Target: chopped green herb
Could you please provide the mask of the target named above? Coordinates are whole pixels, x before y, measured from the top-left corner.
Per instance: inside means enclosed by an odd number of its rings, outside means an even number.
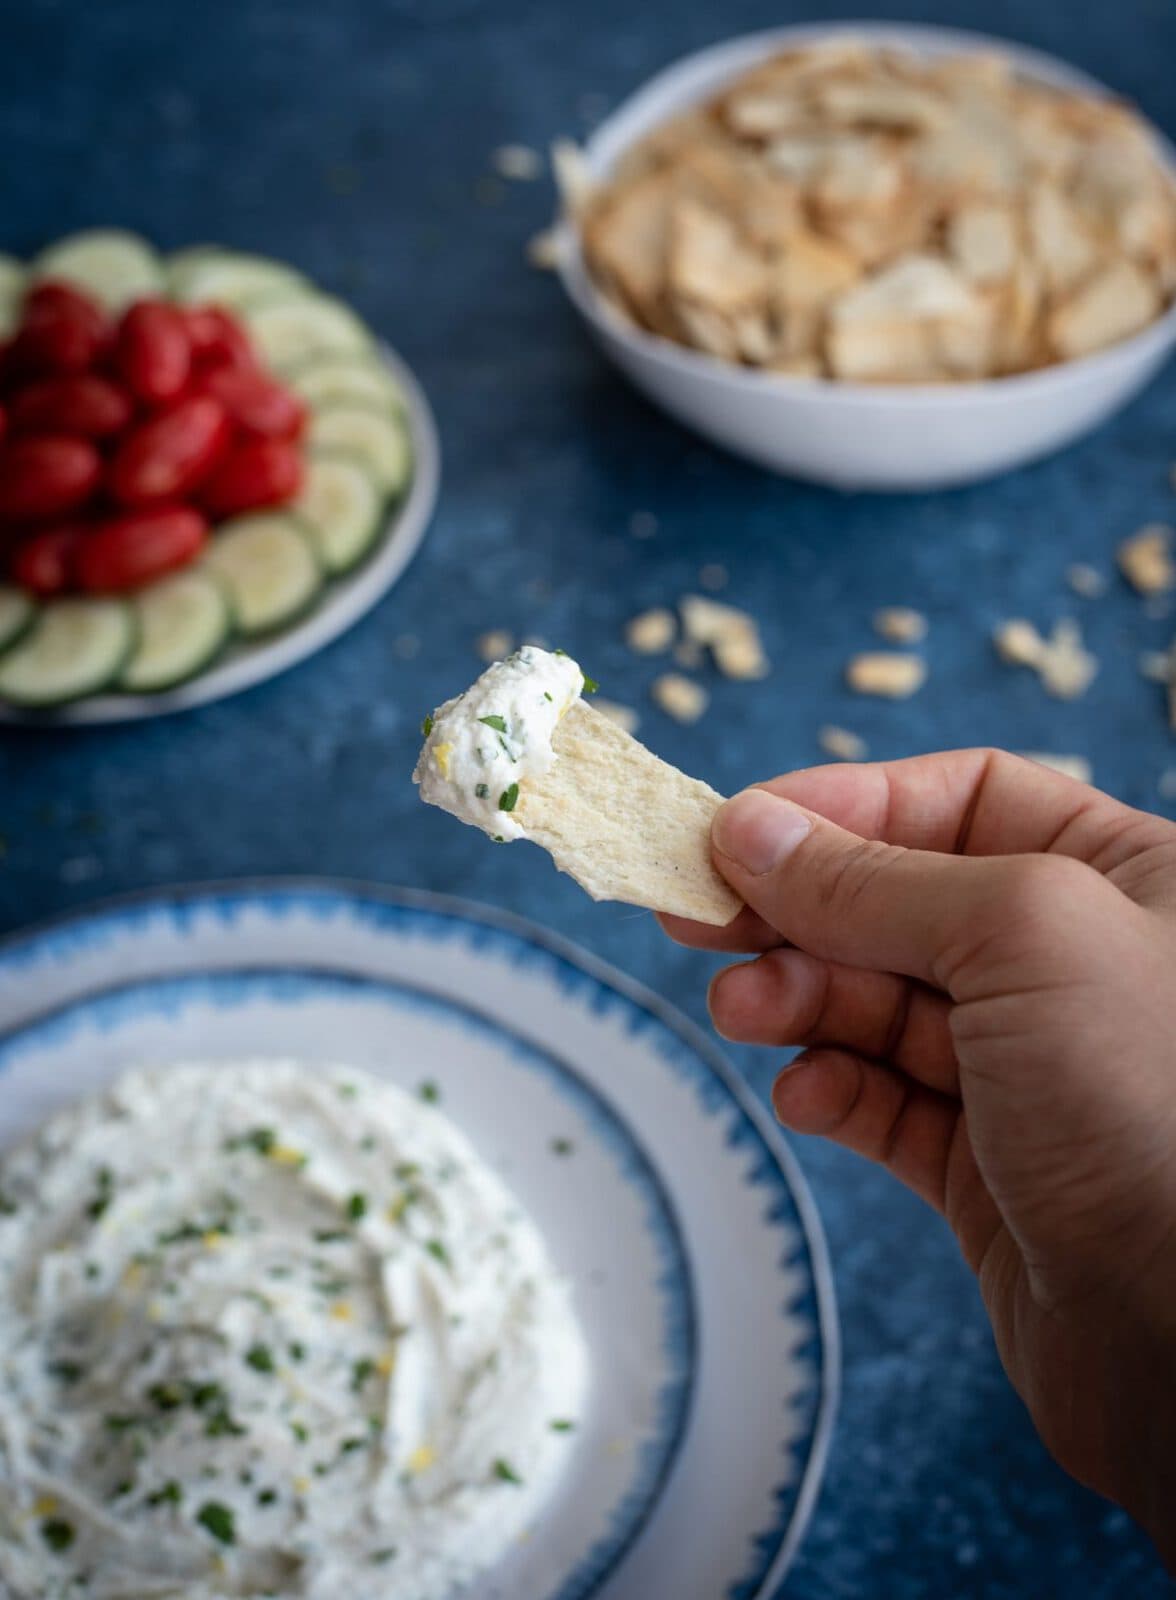
[[[0,1216],[9,1216],[14,1215],[18,1209],[17,1203],[6,1194],[0,1191]]]
[[[506,841],[504,836],[498,835],[491,835],[492,842],[501,843],[505,843]]]
[[[544,697],[547,702],[553,703],[553,698],[550,692],[544,691]]]
[[[573,1431],[575,1426],[573,1421],[565,1419],[553,1419],[549,1424],[550,1430],[559,1433],[567,1433]]]
[[[134,1489],[135,1485],[134,1479],[122,1479],[113,1489],[111,1495],[111,1499],[115,1499],[123,1497],[130,1493]]]
[[[515,1485],[521,1485],[523,1481],[506,1459],[498,1458],[494,1461],[493,1468],[494,1476],[501,1481]]]
[[[296,1362],[302,1361],[305,1356],[305,1346],[299,1341],[294,1341],[289,1344],[288,1349],[291,1359]]]
[[[133,1415],[109,1415],[104,1418],[104,1425],[108,1431],[116,1433],[125,1431],[135,1426],[141,1420]]]
[[[364,1447],[367,1441],[362,1438],[353,1437],[344,1440],[340,1446],[340,1454],[345,1455],[349,1454]]]
[[[113,1174],[107,1166],[99,1167],[96,1177],[96,1194],[86,1208],[86,1214],[92,1220],[98,1220],[110,1206],[113,1190]]]
[[[259,1491],[256,1497],[257,1504],[261,1506],[267,1506],[275,1503],[278,1497],[276,1489],[269,1488]]]
[[[438,1262],[447,1267],[452,1266],[448,1251],[441,1240],[434,1238],[425,1242],[425,1248]]]
[[[366,1197],[363,1193],[355,1192],[349,1198],[346,1205],[347,1216],[353,1221],[359,1221],[366,1215],[368,1204]]]
[[[208,1501],[201,1506],[196,1515],[196,1521],[221,1543],[231,1545],[235,1543],[235,1519],[231,1509],[218,1502]]]
[[[515,781],[500,796],[498,809],[504,812],[512,812],[515,808],[519,793],[519,784]]]
[[[309,1438],[309,1431],[303,1423],[296,1421],[290,1423],[291,1431],[294,1437],[301,1443],[306,1443]]]
[[[574,1152],[575,1146],[572,1140],[562,1137],[552,1138],[550,1146],[552,1153],[561,1157],[569,1156]]]
[[[421,1169],[418,1163],[412,1162],[400,1162],[393,1168],[395,1177],[402,1182],[407,1182],[419,1176]]]
[[[313,1286],[317,1292],[329,1298],[338,1298],[348,1287],[348,1279],[339,1277],[318,1279]]]
[[[204,1410],[214,1407],[223,1408],[226,1402],[226,1397],[222,1386],[215,1382],[208,1382],[193,1386],[191,1393],[191,1402],[197,1409]]]
[[[390,1546],[372,1553],[370,1560],[372,1564],[381,1565],[391,1561],[398,1555],[398,1547],[394,1546]]]
[[[316,1230],[312,1236],[317,1243],[333,1243],[345,1241],[352,1237],[348,1231],[341,1229],[333,1229],[329,1230]]]
[[[57,1554],[63,1552],[73,1544],[75,1533],[73,1525],[64,1519],[56,1518],[48,1518],[40,1524],[41,1535],[46,1545]]]
[[[441,1098],[441,1091],[436,1082],[431,1080],[426,1080],[419,1085],[418,1094],[421,1099],[429,1103],[438,1103]]]
[[[423,718],[421,725],[421,732],[423,736],[427,738],[430,734],[435,724],[435,719],[430,713]]]
[[[236,1421],[226,1409],[215,1412],[211,1415],[205,1425],[205,1437],[240,1437],[246,1433],[247,1429]]]
[[[358,1095],[359,1090],[356,1084],[347,1082],[337,1086],[337,1092],[340,1097],[347,1099],[355,1099]]]
[[[225,1145],[226,1150],[233,1151],[249,1148],[260,1154],[267,1155],[272,1151],[278,1141],[273,1129],[265,1127],[258,1127],[227,1141]]]
[[[147,1495],[146,1503],[151,1506],[157,1506],[163,1504],[181,1504],[183,1491],[179,1483],[175,1480],[168,1480],[158,1489]]]
[[[376,1369],[375,1361],[367,1357],[363,1357],[358,1359],[353,1363],[351,1385],[352,1392],[358,1392],[372,1376]]]
[[[276,1370],[272,1351],[264,1344],[256,1343],[250,1347],[245,1356],[246,1363],[255,1371],[265,1374],[272,1374]]]
[[[181,1406],[189,1396],[184,1387],[179,1382],[156,1382],[147,1389],[147,1396],[159,1410],[174,1410]]]
[[[75,1383],[82,1377],[84,1369],[80,1364],[70,1361],[57,1361],[49,1364],[48,1369],[51,1375],[63,1383]]]
[[[87,1262],[84,1269],[86,1278],[92,1280],[100,1277],[100,1269],[97,1263],[93,1262]]]
[[[599,689],[599,683],[586,674],[583,674],[583,692],[592,695],[597,693]]]
[[[507,725],[505,719],[500,715],[495,714],[485,716],[478,719],[479,723],[487,726],[501,734],[507,733]]]
[[[478,783],[475,788],[475,794],[477,798],[484,799],[488,797],[489,789],[487,783]]]

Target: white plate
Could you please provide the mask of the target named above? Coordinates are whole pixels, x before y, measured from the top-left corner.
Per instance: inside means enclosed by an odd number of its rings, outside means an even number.
[[[223,699],[272,678],[325,647],[352,626],[386,594],[402,574],[423,539],[436,502],[440,473],[440,448],[435,422],[426,396],[408,366],[390,347],[380,346],[381,357],[403,392],[414,457],[414,474],[408,494],[392,511],[386,530],[371,556],[348,574],[331,581],[306,619],[262,641],[233,643],[211,668],[170,691],[152,695],[108,694],[86,697],[56,709],[26,711],[0,701],[0,724],[63,726],[105,724],[156,717]]]
[[[773,1594],[801,1539],[824,1464],[838,1383],[837,1317],[823,1239],[807,1188],[775,1130],[707,1037],[655,997],[561,940],[517,919],[430,895],[308,883],[211,888],[114,904],[0,946],[0,1143],[137,1058],[281,1053],[354,1062],[409,1086],[435,1079],[447,1111],[501,1169],[536,1216],[560,1265],[570,1273],[592,1353],[594,1380],[565,1481],[533,1533],[476,1591],[482,1600],[752,1599]],[[556,1153],[554,1139],[573,1141],[571,1154]]]

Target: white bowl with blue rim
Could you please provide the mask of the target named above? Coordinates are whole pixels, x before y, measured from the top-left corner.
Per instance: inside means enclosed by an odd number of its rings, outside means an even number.
[[[574,225],[566,220],[557,231],[557,269],[569,298],[601,346],[632,383],[671,415],[717,444],[778,472],[842,489],[927,490],[973,482],[1052,453],[1093,429],[1128,402],[1158,370],[1176,343],[1176,300],[1148,328],[1102,351],[1040,370],[983,380],[925,385],[883,385],[793,377],[741,367],[652,334],[627,319],[597,287],[588,273]],[[742,36],[692,54],[654,76],[597,128],[584,149],[587,170],[595,179],[607,176],[633,144],[778,51],[845,35],[930,56],[999,51],[1026,77],[1062,89],[1114,98],[1114,91],[1066,62],[1005,40],[967,31],[905,24],[852,22],[838,25],[803,24]],[[1176,148],[1149,124],[1158,157],[1176,178]]]
[[[566,1476],[530,1537],[476,1587],[481,1600],[648,1600],[652,1596],[769,1598],[792,1560],[810,1514],[827,1452],[838,1382],[837,1330],[831,1279],[819,1223],[803,1180],[776,1130],[709,1039],[656,997],[563,941],[517,919],[430,895],[309,882],[201,889],[126,901],[9,940],[0,947],[0,1143],[8,1143],[70,1099],[97,1089],[134,1061],[269,1055],[352,1062],[410,1087],[428,1078],[439,1087],[444,1108],[501,1171],[539,1221],[558,1266],[570,1276],[593,1362],[591,1393]]]

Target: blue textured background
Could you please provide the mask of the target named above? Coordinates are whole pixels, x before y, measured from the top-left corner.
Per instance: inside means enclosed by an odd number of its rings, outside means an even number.
[[[753,0],[640,7],[627,0],[329,0],[205,0],[196,7],[116,0],[12,0],[0,17],[0,247],[25,252],[77,225],[121,221],[171,247],[211,238],[288,257],[354,301],[415,365],[437,408],[446,455],[442,501],[423,555],[376,613],[318,658],[237,700],[147,726],[73,734],[6,734],[0,747],[0,926],[6,929],[112,891],[220,875],[310,871],[429,886],[511,906],[574,936],[703,1017],[708,960],[669,947],[648,916],[591,904],[532,850],[501,850],[417,805],[408,781],[421,713],[472,676],[474,635],[492,625],[533,632],[576,653],[614,697],[643,707],[643,736],[660,752],[725,789],[817,758],[816,728],[831,720],[861,731],[879,756],[980,741],[1088,754],[1102,785],[1133,803],[1160,809],[1158,777],[1176,761],[1159,694],[1136,675],[1135,654],[1165,645],[1172,630],[1117,583],[1102,601],[1077,601],[1062,581],[1071,560],[1109,568],[1115,542],[1145,521],[1176,514],[1166,470],[1176,451],[1176,374],[1171,370],[1111,426],[1058,458],[993,484],[928,498],[843,497],[778,481],[696,443],[626,390],[591,350],[553,282],[523,265],[523,245],[551,208],[547,184],[505,185],[489,175],[493,147],[583,131],[656,67],[725,33],[838,13],[826,0],[798,12]],[[1168,1591],[1148,1547],[1123,1516],[1071,1485],[1049,1462],[1000,1372],[973,1285],[942,1226],[894,1184],[846,1155],[810,1142],[800,1148],[828,1227],[844,1318],[846,1379],[827,1485],[787,1594],[798,1597],[1154,1596]],[[1118,0],[1114,5],[906,0],[908,18],[984,27],[1064,55],[1115,85],[1176,135],[1174,0]],[[619,636],[627,615],[696,587],[699,566],[718,560],[731,569],[730,598],[760,615],[776,671],[759,687],[712,682],[712,714],[689,732],[667,721],[644,698],[658,667],[629,656]],[[1088,697],[1069,707],[1046,699],[1031,676],[996,667],[987,638],[993,622],[1011,614],[1081,617],[1103,669]],[[932,617],[929,686],[904,706],[855,700],[839,684],[845,657],[869,642],[869,612],[883,603],[915,603]],[[658,535],[639,542],[627,530],[634,510],[657,515]],[[765,1088],[773,1063],[748,1050],[739,1060]],[[884,18],[884,4],[857,0],[856,13]]]

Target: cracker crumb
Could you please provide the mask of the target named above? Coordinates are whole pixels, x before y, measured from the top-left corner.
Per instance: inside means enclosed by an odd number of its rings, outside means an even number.
[[[636,653],[649,655],[661,653],[668,649],[673,642],[677,629],[676,619],[673,612],[667,608],[660,607],[650,609],[632,618],[625,628],[625,642]]]
[[[526,247],[527,262],[536,270],[553,272],[558,268],[560,253],[560,236],[557,228],[549,227],[533,235],[529,240]]]
[[[640,722],[639,714],[635,709],[620,703],[594,696],[592,700],[592,708],[631,735],[638,730]]]
[[[721,673],[728,678],[743,680],[761,679],[769,673],[770,663],[764,651],[757,623],[749,614],[735,607],[695,595],[687,595],[680,600],[684,639],[703,648],[709,648]]]
[[[1083,563],[1074,563],[1067,568],[1066,581],[1073,592],[1084,598],[1096,599],[1102,597],[1106,592],[1108,585],[1107,577],[1093,566]]]
[[[868,746],[863,738],[849,730],[833,725],[825,725],[818,731],[817,742],[822,751],[836,759],[848,762],[858,762],[866,760],[868,755]]]
[[[653,537],[657,534],[659,526],[658,518],[653,514],[647,511],[635,511],[629,517],[629,531],[632,537],[639,539],[648,539]]]
[[[1090,784],[1093,780],[1093,769],[1088,759],[1082,756],[1035,752],[1020,752],[1022,758],[1035,763],[1085,784]]]
[[[917,610],[907,607],[886,607],[876,611],[872,619],[874,629],[880,637],[897,644],[918,644],[926,638],[929,625],[926,617]]]
[[[1083,647],[1081,631],[1075,621],[1064,619],[1056,623],[1041,655],[1038,668],[1042,682],[1047,691],[1055,697],[1068,700],[1078,698],[1086,692],[1097,673],[1099,664],[1097,659]]]
[[[701,568],[699,574],[699,582],[702,587],[713,592],[721,591],[727,587],[729,580],[729,575],[727,567],[720,563],[708,563]]]
[[[909,653],[887,652],[866,652],[851,658],[846,669],[846,679],[850,688],[859,693],[894,699],[904,699],[916,693],[926,681],[927,670],[925,661],[920,657]]]
[[[510,181],[534,181],[541,176],[543,169],[542,157],[536,150],[523,144],[513,143],[500,146],[492,154],[492,165],[499,176]]]
[[[1148,596],[1164,593],[1176,586],[1176,564],[1172,556],[1173,528],[1158,523],[1147,525],[1121,543],[1118,549],[1118,561],[1124,575],[1138,593]]]
[[[678,673],[666,673],[657,678],[651,686],[651,697],[662,710],[679,722],[689,724],[696,722],[705,712],[709,703],[709,696],[702,686]]]
[[[993,641],[999,656],[1007,664],[1029,666],[1035,668],[1039,666],[1046,644],[1037,628],[1025,619],[1012,619],[999,625],[993,635]]]
[[[490,630],[480,635],[476,641],[476,651],[484,662],[491,663],[501,660],[512,653],[514,646],[514,636],[506,630]]]

